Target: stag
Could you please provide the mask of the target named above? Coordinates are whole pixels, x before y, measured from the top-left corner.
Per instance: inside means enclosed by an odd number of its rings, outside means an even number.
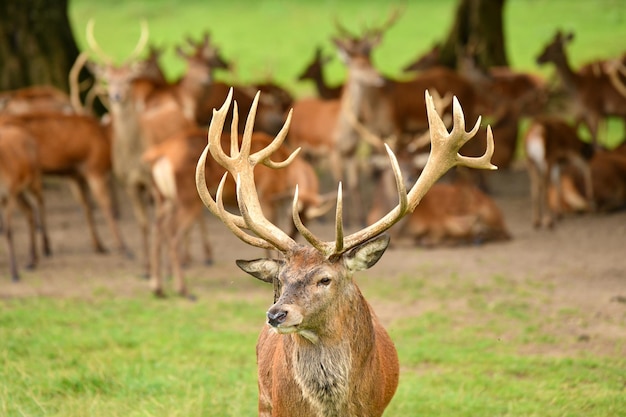
[[[283,259],[238,260],[237,264],[242,270],[263,281],[274,285],[275,302],[267,311],[267,321],[258,338],[257,353],[259,385],[259,415],[265,417],[296,416],[381,416],[396,391],[399,373],[398,356],[392,341],[353,279],[354,272],[370,268],[380,259],[389,243],[389,236],[384,232],[415,208],[432,184],[451,167],[462,164],[478,168],[496,169],[489,161],[493,150],[493,139],[490,131],[487,136],[487,152],[477,159],[459,155],[458,151],[478,130],[480,119],[470,132],[466,132],[464,116],[458,100],[454,100],[454,126],[450,134],[436,111],[430,96],[426,93],[432,141],[432,148],[429,160],[421,175],[408,194],[394,154],[386,147],[394,171],[399,199],[398,205],[375,223],[345,237],[342,220],[343,202],[340,184],[338,192],[334,241],[325,242],[316,237],[302,222],[297,211],[298,187],[295,192],[292,218],[298,230],[311,246],[298,243],[264,216],[255,185],[254,169],[258,164],[279,168],[289,164],[298,151],[281,162],[272,161],[271,156],[285,139],[291,119],[290,112],[283,128],[267,147],[251,154],[251,139],[255,114],[253,108],[248,117],[241,146],[233,123],[229,156],[221,147],[221,138],[227,111],[230,106],[231,94],[219,110],[215,110],[208,134],[208,142],[198,162],[196,170],[196,186],[203,202],[239,239],[253,246],[279,250]],[[208,153],[227,170],[214,198],[206,187],[205,168]],[[237,201],[240,214],[231,213],[224,208],[222,193],[227,174],[237,179]]]

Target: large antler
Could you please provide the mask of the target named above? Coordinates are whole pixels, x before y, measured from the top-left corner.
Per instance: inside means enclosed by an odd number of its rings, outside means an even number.
[[[248,116],[240,148],[237,131],[238,121],[238,109],[235,101],[231,130],[230,157],[222,149],[221,138],[225,121],[232,99],[233,92],[231,88],[224,104],[219,110],[214,110],[208,134],[208,144],[198,162],[196,173],[196,185],[201,199],[213,214],[220,218],[235,235],[245,242],[254,246],[269,249],[274,248],[284,253],[293,248],[297,243],[279,228],[267,220],[263,214],[254,181],[254,167],[259,163],[275,169],[287,166],[296,156],[300,149],[295,150],[284,162],[272,162],[269,157],[283,144],[291,119],[290,111],[284,126],[273,141],[266,147],[252,154],[251,149],[253,126],[259,99],[259,92],[255,97]],[[206,185],[205,172],[207,152],[222,166],[228,170],[221,180],[214,201]],[[241,216],[234,215],[225,210],[222,199],[222,191],[228,172],[236,179],[238,204]],[[257,236],[250,235],[242,229],[248,229]]]
[[[453,100],[453,112],[454,124],[452,130],[449,134],[445,125],[435,109],[433,99],[426,90],[425,94],[431,140],[431,151],[427,162],[419,178],[407,194],[399,165],[393,152],[389,146],[385,145],[395,177],[399,199],[399,204],[386,215],[373,224],[348,236],[343,237],[341,184],[339,185],[336,222],[336,237],[334,242],[323,242],[316,238],[301,222],[297,211],[293,210],[293,216],[296,226],[302,235],[316,248],[329,256],[344,252],[387,230],[401,219],[406,214],[413,211],[430,188],[443,174],[456,165],[462,165],[473,168],[492,169],[497,169],[490,161],[494,148],[493,138],[491,128],[487,128],[487,147],[484,155],[476,158],[462,156],[458,152],[463,145],[476,134],[480,126],[480,117],[470,132],[465,132],[465,121],[463,111],[455,96]],[[294,207],[297,200],[297,194],[294,200]]]
[[[262,150],[250,155],[252,129],[259,95],[256,96],[247,121],[241,148],[238,143],[237,132],[238,114],[235,102],[231,134],[231,156],[225,154],[221,146],[221,136],[227,112],[232,99],[232,89],[221,109],[215,110],[209,129],[209,143],[199,159],[196,171],[196,183],[201,199],[211,212],[221,219],[240,239],[252,245],[264,248],[275,248],[284,253],[291,251],[297,243],[263,216],[254,183],[253,171],[255,164],[262,163],[272,168],[284,167],[292,161],[297,151],[282,163],[274,163],[268,158],[284,141],[291,117],[291,111],[284,126],[272,143]],[[463,165],[474,168],[497,169],[489,162],[495,148],[491,128],[487,128],[487,149],[483,156],[475,158],[461,156],[458,152],[463,145],[476,134],[480,126],[480,117],[471,132],[465,132],[465,121],[461,106],[455,96],[453,100],[454,125],[450,134],[435,108],[433,99],[426,90],[426,101],[431,137],[431,152],[425,167],[417,181],[407,193],[397,160],[391,148],[385,145],[394,172],[399,199],[398,205],[377,222],[355,233],[344,237],[342,216],[343,210],[341,183],[338,188],[335,233],[334,242],[323,242],[313,235],[304,225],[299,216],[297,186],[294,197],[292,214],[294,223],[301,234],[312,246],[328,257],[342,253],[386,231],[408,213],[414,210],[431,186],[447,171],[456,165]],[[241,216],[229,213],[224,208],[221,196],[224,183],[227,174],[223,177],[214,200],[207,188],[205,178],[206,159],[208,152],[237,179],[237,197]],[[242,229],[248,229],[257,236],[252,236]]]

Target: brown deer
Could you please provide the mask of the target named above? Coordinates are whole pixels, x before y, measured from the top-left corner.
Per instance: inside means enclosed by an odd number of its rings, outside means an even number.
[[[436,183],[431,187],[415,210],[399,222],[390,232],[392,240],[403,241],[425,247],[471,245],[510,240],[511,235],[508,229],[502,212],[493,199],[471,183],[459,181],[451,183]],[[395,180],[391,177],[391,171],[383,171],[375,191],[376,198],[368,215],[368,225],[374,222],[394,203],[388,198],[390,183]]]
[[[310,80],[314,82],[319,99],[338,99],[341,95],[343,84],[332,86],[328,85],[325,79],[323,67],[333,59],[329,56],[322,56],[322,48],[318,46],[315,50],[313,59],[302,72],[298,75],[297,80],[300,81],[305,81]]]
[[[0,113],[5,114],[23,114],[33,112],[59,112],[69,114],[73,113],[73,108],[68,94],[55,87],[46,85],[32,86],[4,92],[0,93]]]
[[[489,133],[487,153],[478,159],[458,155],[459,148],[477,132],[478,123],[471,132],[465,132],[465,119],[457,100],[454,104],[454,127],[450,134],[433,107],[430,97],[426,99],[431,123],[432,151],[428,162],[420,177],[408,193],[392,150],[387,149],[395,173],[399,204],[377,222],[352,234],[344,236],[342,217],[343,208],[341,186],[338,195],[334,241],[323,242],[303,225],[294,203],[293,222],[311,246],[297,243],[264,216],[256,189],[253,169],[259,164],[277,168],[289,163],[291,157],[283,162],[275,162],[270,157],[285,139],[291,118],[290,114],[283,128],[269,146],[251,154],[252,121],[255,113],[249,115],[241,146],[233,128],[230,155],[222,150],[221,139],[224,122],[230,103],[230,98],[215,113],[208,134],[209,142],[199,159],[196,171],[196,184],[201,198],[212,213],[220,218],[238,238],[255,247],[276,249],[283,254],[282,259],[260,259],[249,261],[237,261],[238,266],[256,278],[274,285],[275,302],[267,311],[267,322],[260,334],[257,346],[259,397],[259,415],[264,417],[301,416],[381,416],[396,391],[399,373],[398,357],[393,343],[353,279],[354,272],[372,267],[380,258],[389,244],[389,237],[384,232],[415,208],[432,184],[451,167],[460,164],[495,169],[488,160],[493,150],[493,139]],[[206,186],[205,169],[208,153],[237,180],[238,215],[225,210],[220,187],[214,200]]]
[[[565,165],[570,164],[580,171],[584,178],[586,199],[591,207],[593,207],[593,189],[590,170],[588,162],[594,152],[591,145],[584,142],[580,139],[575,128],[561,119],[552,117],[542,117],[532,121],[523,137],[531,188],[532,221],[535,228],[543,226],[552,228],[561,210],[557,207],[556,211],[552,210],[548,203],[548,190],[550,183],[555,184],[559,202],[561,193],[560,186],[560,173]]]
[[[623,144],[612,150],[603,149],[595,151],[589,163],[590,168],[595,208],[598,212],[604,213],[624,209],[626,205],[626,145]],[[549,190],[549,203],[553,210],[560,210],[564,212],[588,212],[592,210],[585,196],[584,179],[581,173],[571,167],[567,167],[562,171],[560,187],[560,198],[557,194],[557,187],[551,186]]]
[[[88,195],[90,191],[101,210],[115,240],[117,249],[121,253],[127,254],[127,247],[124,241],[117,221],[114,215],[109,183],[112,165],[111,160],[111,142],[106,130],[94,117],[84,115],[55,113],[31,113],[22,115],[3,116],[0,120],[0,125],[11,125],[20,127],[30,134],[36,141],[38,152],[38,166],[43,175],[60,176],[69,179],[86,216],[93,247],[96,252],[103,253],[107,252],[98,235],[90,200]]]
[[[39,225],[41,233],[43,254],[51,255],[49,240],[45,218],[44,202],[41,175],[38,165],[38,157],[36,140],[25,130],[17,126],[9,125],[0,125],[0,218],[7,249],[11,279],[16,283],[20,278],[16,258],[13,236],[12,215],[17,205],[26,216],[28,224],[29,246],[27,268],[34,268],[38,261],[38,252],[36,242],[36,226]],[[34,199],[35,207],[33,207],[32,199]]]
[[[574,37],[573,33],[564,34],[558,30],[553,38],[538,56],[536,60],[539,65],[553,63],[565,90],[571,99],[572,110],[577,123],[584,123],[590,132],[594,146],[598,146],[598,131],[601,121],[608,116],[614,116],[622,118],[626,128],[626,96],[619,92],[608,74],[595,75],[590,73],[581,73],[574,70],[569,63],[565,48],[568,43],[572,41]]]
[[[165,85],[145,77],[140,77],[143,69],[135,65],[135,57],[147,41],[147,28],[142,25],[142,34],[130,58],[123,65],[115,65],[98,46],[93,33],[93,20],[87,27],[87,39],[92,51],[104,61],[103,65],[91,65],[100,81],[106,85],[112,126],[113,145],[112,150],[114,173],[129,195],[134,215],[140,229],[145,276],[149,276],[151,272],[150,257],[150,229],[152,225],[149,213],[149,205],[150,197],[155,198],[150,166],[140,159],[148,147],[195,126],[194,117],[196,105],[210,85],[211,64],[216,52],[210,44],[209,36],[205,34],[202,41],[194,44],[194,52],[186,53],[179,49],[179,55],[184,57],[188,63],[188,71],[178,83]]]

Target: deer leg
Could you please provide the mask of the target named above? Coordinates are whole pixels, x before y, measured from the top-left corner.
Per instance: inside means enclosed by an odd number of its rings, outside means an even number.
[[[118,222],[117,223],[113,202],[111,196],[111,185],[106,176],[94,176],[96,175],[87,177],[87,181],[93,195],[100,208],[109,227],[114,237],[119,252],[129,257],[131,256],[129,251],[122,237]]]
[[[175,215],[172,219],[170,227],[172,239],[170,249],[170,256],[172,260],[172,264],[176,290],[179,295],[188,297],[192,299],[189,295],[178,255],[180,252],[180,246],[185,238],[189,236],[192,224],[199,219],[200,226],[204,228],[204,223],[201,212],[195,213],[187,211],[178,206]],[[203,237],[205,236],[203,232]]]
[[[137,184],[130,184],[127,189],[127,192],[130,198],[134,216],[138,224],[140,230],[143,262],[143,276],[147,279],[150,275],[150,260],[149,255],[150,249],[149,234],[149,224],[146,204],[143,199],[142,193],[143,189],[141,185]]]
[[[95,221],[93,216],[93,212],[87,193],[87,185],[85,181],[82,177],[74,177],[70,182],[71,188],[75,196],[79,201],[82,207],[86,217],[88,226],[92,241],[92,244],[96,253],[106,253],[107,251],[101,242],[97,233],[95,225]]]
[[[35,204],[37,208],[37,221],[41,236],[42,242],[42,251],[45,256],[50,256],[52,252],[50,242],[48,231],[43,193],[41,181],[39,180],[32,186],[30,191],[33,196],[35,200]]]
[[[24,194],[19,194],[16,199],[16,201],[20,207],[21,211],[25,214],[27,221],[28,226],[29,244],[29,258],[27,263],[26,268],[31,269],[35,268],[37,264],[38,260],[38,255],[36,245],[36,237],[35,228],[36,230],[35,214],[32,206]]]
[[[530,181],[531,201],[531,205],[532,223],[535,228],[539,228],[541,225],[541,197],[540,195],[542,191],[542,177],[537,167],[529,160],[528,166],[528,170]]]
[[[150,281],[150,287],[155,296],[160,297],[164,297],[162,267],[161,269],[162,259],[161,253],[162,251],[162,236],[167,237],[167,233],[162,233],[166,224],[168,216],[168,205],[160,195],[155,196],[155,214],[152,229],[149,261]]]
[[[20,278],[17,266],[11,222],[11,218],[14,204],[15,204],[13,199],[10,195],[5,201],[0,201],[3,205],[2,210],[2,223],[8,255],[10,272],[11,278],[13,282],[18,282]]]

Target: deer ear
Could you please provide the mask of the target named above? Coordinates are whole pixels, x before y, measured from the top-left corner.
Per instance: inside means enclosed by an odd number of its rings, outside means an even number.
[[[236,260],[237,266],[245,272],[260,280],[271,284],[278,275],[278,273],[283,263],[282,261],[270,259],[258,259],[250,261],[240,260]]]
[[[382,256],[388,246],[390,241],[390,236],[385,233],[371,239],[360,245],[352,249],[344,255],[344,260],[348,268],[353,271],[366,270],[375,265]]]

